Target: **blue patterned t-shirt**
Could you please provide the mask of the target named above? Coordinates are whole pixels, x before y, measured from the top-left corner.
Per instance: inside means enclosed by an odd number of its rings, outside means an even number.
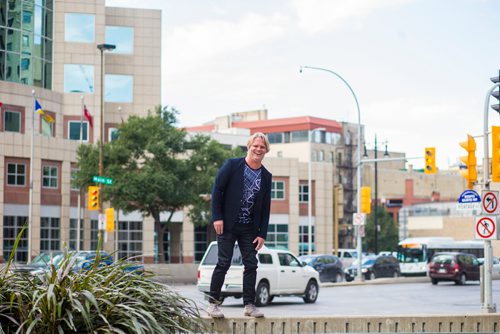
[[[261,183],[261,168],[255,170],[251,168],[245,163],[244,174],[244,180],[243,199],[241,207],[238,221],[240,223],[247,224],[252,222],[251,217],[256,195],[260,189]]]

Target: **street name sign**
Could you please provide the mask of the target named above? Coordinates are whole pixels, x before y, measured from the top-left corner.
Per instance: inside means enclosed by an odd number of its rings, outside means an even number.
[[[99,183],[107,185],[112,185],[113,180],[111,178],[100,176],[93,176],[92,181],[96,183]]]
[[[475,231],[476,239],[489,240],[493,239],[496,240],[497,238],[497,226],[496,228],[497,222],[497,216],[490,216],[482,215],[484,216],[479,216],[475,218]]]
[[[500,212],[498,202],[498,196],[499,192],[497,191],[483,190],[482,193],[482,214],[487,215],[498,215]]]
[[[459,196],[457,206],[458,211],[459,210],[468,210],[479,209],[481,206],[481,198],[477,192],[473,190],[466,190]]]

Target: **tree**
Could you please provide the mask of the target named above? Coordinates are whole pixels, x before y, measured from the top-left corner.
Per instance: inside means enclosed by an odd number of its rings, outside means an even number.
[[[221,163],[230,155],[222,146],[206,137],[196,136],[189,141],[185,131],[175,127],[177,111],[173,109],[157,107],[153,113],[148,113],[147,117],[132,116],[118,128],[118,138],[104,146],[104,175],[113,179],[113,185],[103,187],[102,199],[111,202],[112,207],[119,208],[125,212],[139,211],[145,216],[151,216],[154,220],[158,243],[159,261],[164,262],[163,236],[175,212],[186,207],[191,208],[190,216],[195,218],[192,222],[202,225],[208,220],[207,203],[202,201],[200,195],[209,193],[216,172]],[[97,175],[98,145],[86,145],[80,147],[78,151],[79,172],[77,174],[75,183],[83,187],[91,183],[91,175]],[[169,212],[167,220],[161,221],[159,215],[164,212]]]
[[[398,242],[398,230],[390,214],[386,211],[385,207],[379,205],[378,208],[377,223],[379,227],[378,238],[378,250],[389,251],[396,251]],[[374,215],[374,210],[372,210],[372,214],[368,216],[365,228],[365,236],[363,239],[363,249],[371,251],[375,250],[375,238]]]
[[[205,136],[197,135],[190,140],[188,145],[190,153],[189,158],[192,171],[197,177],[192,184],[194,191],[198,195],[188,213],[190,219],[195,226],[204,226],[210,223],[210,195],[215,176],[218,170],[224,161],[229,158],[243,155],[242,151],[239,147],[229,150],[219,143]]]

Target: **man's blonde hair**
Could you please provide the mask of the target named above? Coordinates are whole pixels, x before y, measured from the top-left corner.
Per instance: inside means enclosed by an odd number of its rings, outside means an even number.
[[[250,149],[251,146],[255,140],[255,139],[260,138],[263,140],[267,151],[268,153],[270,150],[270,145],[269,141],[267,137],[264,133],[258,132],[257,132],[252,135],[249,138],[247,142],[247,149]]]

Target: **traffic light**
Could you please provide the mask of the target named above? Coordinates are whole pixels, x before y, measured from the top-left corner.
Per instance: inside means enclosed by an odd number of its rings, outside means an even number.
[[[370,214],[371,210],[371,200],[370,187],[366,186],[361,188],[360,192],[361,190],[360,207],[360,211],[363,213]]]
[[[435,174],[437,170],[436,165],[435,148],[433,147],[427,147],[429,148],[425,148],[425,168],[424,170],[425,174]]]
[[[88,210],[99,210],[99,187],[97,186],[89,186],[88,189]]]
[[[492,145],[491,174],[491,178],[493,182],[500,182],[500,126],[492,126]]]
[[[106,222],[106,231],[109,232],[114,232],[114,221],[115,213],[114,208],[108,208],[105,210]]]
[[[467,156],[461,156],[460,159],[466,166],[467,170],[460,169],[460,173],[468,182],[468,189],[472,189],[473,185],[477,179],[477,174],[476,165],[477,165],[475,152],[476,150],[476,143],[474,139],[471,135],[468,135],[467,141],[460,143],[460,146],[464,148],[467,152]]]
[[[498,90],[495,90],[490,94],[498,100],[497,103],[491,105],[491,108],[495,110],[498,113],[500,113],[500,86]],[[500,70],[499,72],[499,76],[490,78],[491,81],[496,84],[496,83],[500,82]]]

